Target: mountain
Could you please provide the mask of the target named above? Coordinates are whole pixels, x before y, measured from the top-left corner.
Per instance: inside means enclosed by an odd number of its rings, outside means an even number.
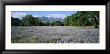
[[[11,17],[11,25],[14,26],[20,25],[21,21],[19,18],[15,18]]]
[[[43,23],[50,21],[47,19],[49,18],[44,16],[42,17],[36,17],[38,18],[43,22],[45,22]]]
[[[49,22],[59,21],[63,22],[63,19],[61,18],[55,18],[52,17],[48,18]]]
[[[64,19],[60,18],[48,17],[42,16],[44,17],[36,17],[39,18],[42,22],[46,23],[44,22],[50,22],[50,23],[55,21],[59,21],[63,22]]]

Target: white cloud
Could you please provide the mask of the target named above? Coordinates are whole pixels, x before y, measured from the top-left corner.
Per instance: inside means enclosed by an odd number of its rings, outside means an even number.
[[[23,19],[21,18],[27,15],[27,13],[19,12],[12,12],[11,16],[15,18]]]
[[[46,17],[49,17],[60,18],[64,19],[66,16],[63,14],[50,14]]]

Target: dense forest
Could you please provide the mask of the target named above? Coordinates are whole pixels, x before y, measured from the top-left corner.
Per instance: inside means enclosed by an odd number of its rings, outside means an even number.
[[[99,11],[77,11],[77,13],[73,14],[70,16],[65,17],[63,21],[64,22],[58,21],[54,21],[50,23],[51,22],[43,22],[38,18],[40,17],[34,17],[31,15],[26,15],[26,16],[21,19],[23,20],[18,19],[20,18],[15,18],[11,17],[11,25],[14,26],[94,26],[96,28],[100,27],[99,26]]]

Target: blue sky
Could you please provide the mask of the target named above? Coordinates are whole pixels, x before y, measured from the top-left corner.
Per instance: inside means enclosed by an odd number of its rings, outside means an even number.
[[[77,12],[75,11],[12,11],[11,13],[11,17],[22,19],[22,17],[26,16],[27,15],[31,15],[35,17],[43,17],[41,16],[50,17],[59,18],[63,18],[63,20],[66,16],[70,16],[71,14],[75,14]]]

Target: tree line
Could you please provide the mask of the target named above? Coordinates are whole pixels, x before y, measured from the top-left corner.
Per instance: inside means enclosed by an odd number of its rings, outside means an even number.
[[[38,18],[34,17],[31,15],[26,15],[26,16],[21,19],[23,20],[18,19],[20,18],[15,18],[11,17],[11,25],[14,26],[64,26],[63,22],[59,21],[54,21],[50,23],[51,22],[44,22],[46,23],[42,22],[43,21]]]
[[[99,11],[78,11],[77,13],[73,14],[70,16],[65,17],[64,21],[64,25],[69,26],[94,26],[96,28],[100,27],[99,26]]]
[[[51,22],[45,22],[45,23],[40,20],[39,18],[35,17],[34,17],[31,15],[26,15],[26,16],[22,18],[22,20],[20,20],[20,19],[11,17],[11,25],[14,26],[94,26],[96,28],[100,27],[99,26],[99,11],[78,11],[74,14],[73,14],[70,16],[65,17],[64,21],[63,22],[59,21],[54,21],[50,23]]]

